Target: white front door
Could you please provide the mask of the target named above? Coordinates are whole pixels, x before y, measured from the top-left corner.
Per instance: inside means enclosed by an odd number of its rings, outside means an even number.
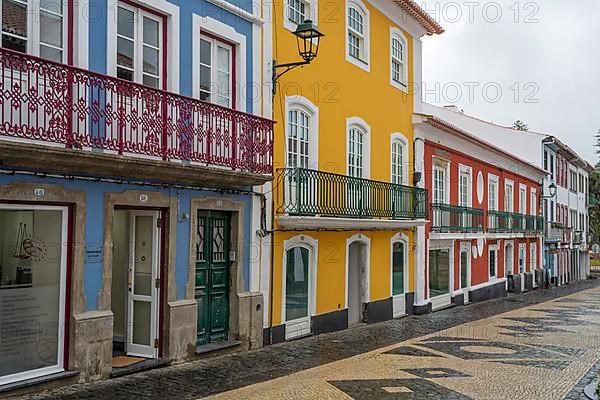
[[[521,291],[525,291],[525,283],[526,261],[526,244],[520,244],[519,246],[518,259],[519,274],[521,278]]]
[[[289,249],[285,252],[285,277],[284,275],[285,300],[283,309],[286,327],[285,330],[285,336],[286,340],[301,336],[307,335],[311,333],[311,311],[312,301],[311,290],[314,283],[312,280],[310,260],[311,255],[309,249],[301,246],[297,246]]]
[[[459,264],[460,272],[459,270],[460,282],[460,289],[464,294],[464,299],[465,303],[469,303],[469,292],[471,277],[471,260],[470,243],[462,243],[461,248]]]
[[[150,211],[132,211],[130,221],[131,255],[129,265],[128,292],[128,311],[126,351],[128,355],[151,358],[158,358],[158,295],[159,291],[158,276],[160,252],[159,247],[160,228],[158,222],[158,212]]]

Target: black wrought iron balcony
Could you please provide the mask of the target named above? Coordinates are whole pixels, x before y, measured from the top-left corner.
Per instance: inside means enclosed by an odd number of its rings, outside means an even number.
[[[334,173],[302,168],[285,168],[277,170],[276,184],[277,212],[281,214],[300,216],[313,216],[357,218],[405,219],[410,220],[427,219],[427,190],[418,188],[384,182],[352,177]]]
[[[528,233],[530,234],[543,233],[544,229],[544,222],[543,217],[509,212],[490,210],[488,213],[488,231],[494,233]]]
[[[431,205],[432,227],[432,231],[440,233],[447,233],[462,232],[466,233],[475,232],[484,232],[485,228],[484,224],[485,218],[483,209],[455,206],[446,204],[435,203]]]

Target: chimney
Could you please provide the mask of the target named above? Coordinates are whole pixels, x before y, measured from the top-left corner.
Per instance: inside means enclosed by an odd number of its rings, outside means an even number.
[[[458,113],[463,113],[464,111],[459,109],[458,106],[454,105],[447,105],[443,107],[450,111],[452,111]]]

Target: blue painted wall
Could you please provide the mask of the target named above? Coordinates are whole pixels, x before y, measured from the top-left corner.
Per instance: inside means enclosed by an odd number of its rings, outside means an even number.
[[[87,209],[85,235],[85,242],[86,248],[96,249],[102,247],[104,234],[104,195],[109,192],[118,193],[128,190],[144,190],[156,192],[160,192],[165,195],[176,197],[178,192],[180,201],[179,208],[180,213],[190,213],[191,199],[209,196],[216,196],[215,192],[194,190],[161,189],[150,186],[108,183],[54,178],[47,178],[24,175],[6,175],[0,174],[0,186],[21,182],[35,182],[43,184],[55,184],[60,185],[66,189],[86,192]],[[177,224],[176,251],[176,271],[177,299],[185,299],[185,286],[187,282],[190,265],[189,264],[190,219]],[[86,260],[84,266],[84,292],[87,300],[86,311],[98,310],[98,296],[100,292],[102,283],[102,260]],[[250,231],[251,199],[249,195],[228,195],[232,200],[244,202],[244,237],[243,268],[244,290],[248,290],[250,247],[249,243]],[[73,266],[78,269],[82,266]]]
[[[170,3],[177,5],[180,9],[180,94],[191,96],[193,92],[192,81],[192,54],[193,38],[199,36],[200,32],[193,32],[193,14],[205,17],[210,17],[233,27],[239,33],[246,37],[246,43],[247,55],[241,55],[246,57],[246,87],[238,91],[238,97],[242,95],[246,102],[246,111],[252,114],[254,101],[252,87],[253,73],[252,23],[245,20],[205,0],[171,0]],[[107,40],[117,40],[113,38],[107,39],[108,7],[114,7],[113,0],[90,0],[90,16],[89,43],[90,47],[89,58],[89,69],[101,73],[107,73]],[[252,13],[253,2],[249,0],[236,1],[228,0],[231,4]],[[171,44],[167,43],[167,53]]]

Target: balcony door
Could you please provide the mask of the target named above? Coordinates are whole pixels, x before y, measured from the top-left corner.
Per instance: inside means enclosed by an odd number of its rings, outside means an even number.
[[[435,160],[433,168],[433,191],[432,196],[433,204],[439,205],[448,203],[448,198],[447,194],[448,188],[448,175],[447,164],[441,161]],[[435,208],[433,215],[433,226],[450,226],[449,213],[444,213],[441,209]]]
[[[200,38],[200,85],[199,94],[201,100],[211,102],[229,108],[236,109],[235,88],[235,71],[234,69],[236,48],[233,44],[218,37],[203,32]]]
[[[459,217],[460,219],[458,226],[462,228],[469,228],[473,226],[472,215],[467,212],[463,209],[471,207],[472,202],[471,177],[470,169],[460,165],[459,170],[459,206],[463,208]]]
[[[295,210],[302,215],[308,211],[317,211],[309,209],[312,207],[310,194],[314,189],[312,187],[308,169],[310,166],[310,148],[312,116],[307,110],[299,107],[290,107],[287,114],[286,157],[286,163],[287,173],[284,175],[288,181],[285,185],[285,204],[296,204]]]
[[[347,202],[347,208],[352,214],[359,215],[365,215],[365,210],[368,210],[369,199],[368,195],[369,191],[363,183],[362,178],[364,178],[365,166],[365,140],[366,132],[358,126],[351,126],[348,132],[347,154],[348,160],[348,176],[355,179],[348,179]]]

